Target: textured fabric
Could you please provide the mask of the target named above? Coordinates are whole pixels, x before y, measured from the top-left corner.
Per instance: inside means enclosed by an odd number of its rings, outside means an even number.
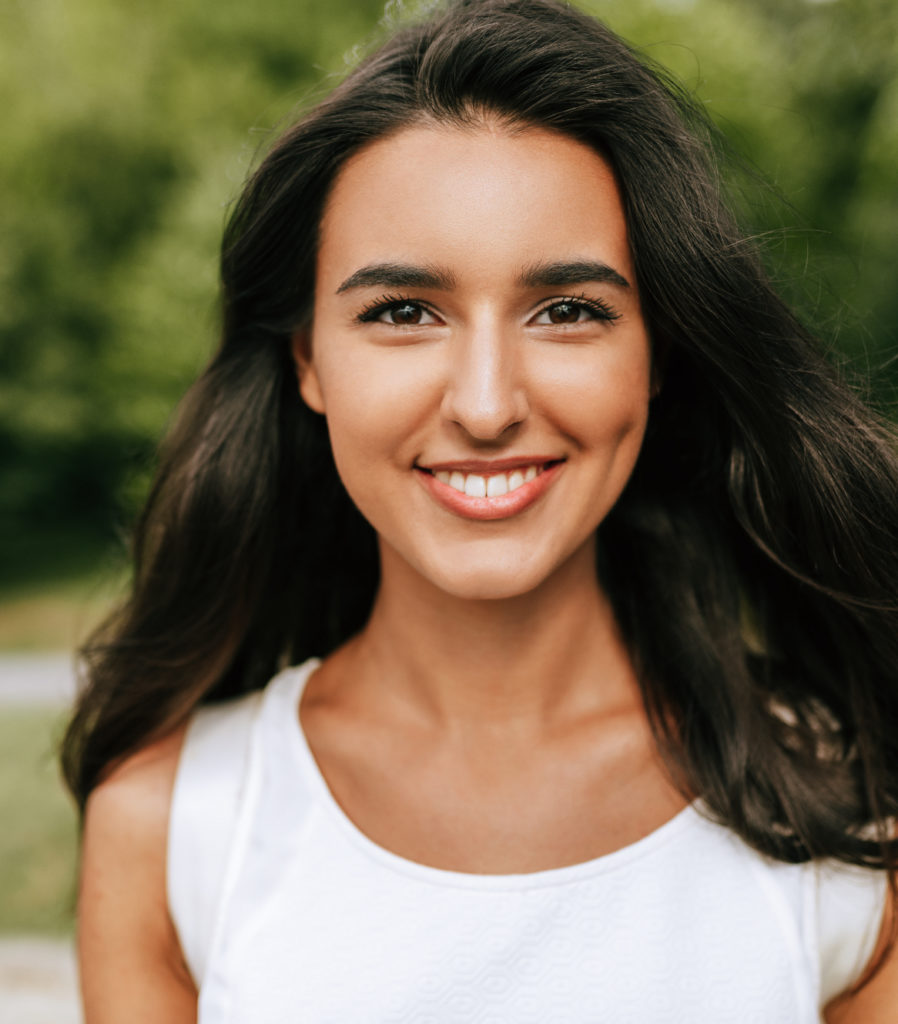
[[[303,737],[297,711],[302,688],[316,661],[276,676],[260,701],[254,696],[198,713],[185,742],[173,802],[169,841],[169,900],[186,957],[200,988],[199,1024],[348,1024],[429,1024],[611,1024],[650,1021],[654,1024],[819,1024],[822,1003],[854,982],[872,953],[885,894],[884,875],[827,864],[788,865],[767,860],[691,806],[649,836],[617,852],[573,867],[520,875],[482,876],[443,871],[412,863],[375,845],[352,824],[332,798]]]

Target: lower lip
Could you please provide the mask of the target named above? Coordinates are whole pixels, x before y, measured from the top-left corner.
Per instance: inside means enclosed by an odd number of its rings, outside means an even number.
[[[534,478],[506,495],[491,497],[471,497],[440,481],[430,472],[416,469],[416,473],[422,484],[436,501],[451,512],[468,519],[483,520],[505,519],[519,514],[539,499],[554,482],[564,463],[558,462],[546,468]]]

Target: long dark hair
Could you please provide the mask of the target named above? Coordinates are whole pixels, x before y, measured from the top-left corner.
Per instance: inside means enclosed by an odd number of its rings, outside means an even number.
[[[300,401],[289,351],[290,334],[310,318],[318,224],[328,191],[346,159],[368,143],[419,121],[472,124],[485,116],[556,129],[597,149],[613,164],[621,186],[643,309],[664,374],[639,462],[623,496],[599,529],[599,570],[632,651],[659,746],[677,783],[759,850],[788,861],[831,855],[855,863],[894,867],[896,851],[885,838],[885,821],[898,810],[898,466],[893,435],[856,397],[769,283],[756,248],[740,233],[726,207],[709,143],[714,133],[692,100],[601,24],[555,0],[458,0],[421,23],[401,28],[280,139],[249,181],[226,229],[222,250],[223,334],[219,352],[183,403],[136,534],[134,591],[83,651],[88,682],[65,740],[64,763],[69,785],[81,804],[111,764],[184,720],[196,705],[261,687],[281,666],[328,653],[365,624],[378,583],[374,532],[355,509],[337,477],[323,421]]]

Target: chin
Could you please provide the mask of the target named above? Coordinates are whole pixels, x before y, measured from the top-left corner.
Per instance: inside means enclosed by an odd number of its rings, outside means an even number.
[[[533,591],[551,575],[551,571],[517,561],[513,564],[503,563],[491,565],[481,562],[468,566],[456,563],[451,565],[432,566],[424,568],[422,575],[434,586],[445,593],[461,600],[480,601],[493,601],[513,599]]]
[[[479,601],[496,601],[507,600],[519,597],[533,590],[536,586],[524,584],[520,579],[498,580],[494,579],[473,578],[465,581],[452,581],[439,587],[444,592],[460,600]]]

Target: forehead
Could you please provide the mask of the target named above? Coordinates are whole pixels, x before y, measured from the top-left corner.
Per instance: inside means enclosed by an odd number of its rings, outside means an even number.
[[[513,128],[486,122],[473,128],[426,124],[409,127],[367,146],[348,161],[335,181],[322,217],[318,270],[326,274],[331,265],[359,265],[375,259],[404,259],[451,265],[454,270],[487,277],[513,263],[516,272],[529,263],[548,258],[567,258],[574,254],[602,259],[632,278],[625,220],[615,175],[606,160],[593,149],[561,133],[537,127]]]

